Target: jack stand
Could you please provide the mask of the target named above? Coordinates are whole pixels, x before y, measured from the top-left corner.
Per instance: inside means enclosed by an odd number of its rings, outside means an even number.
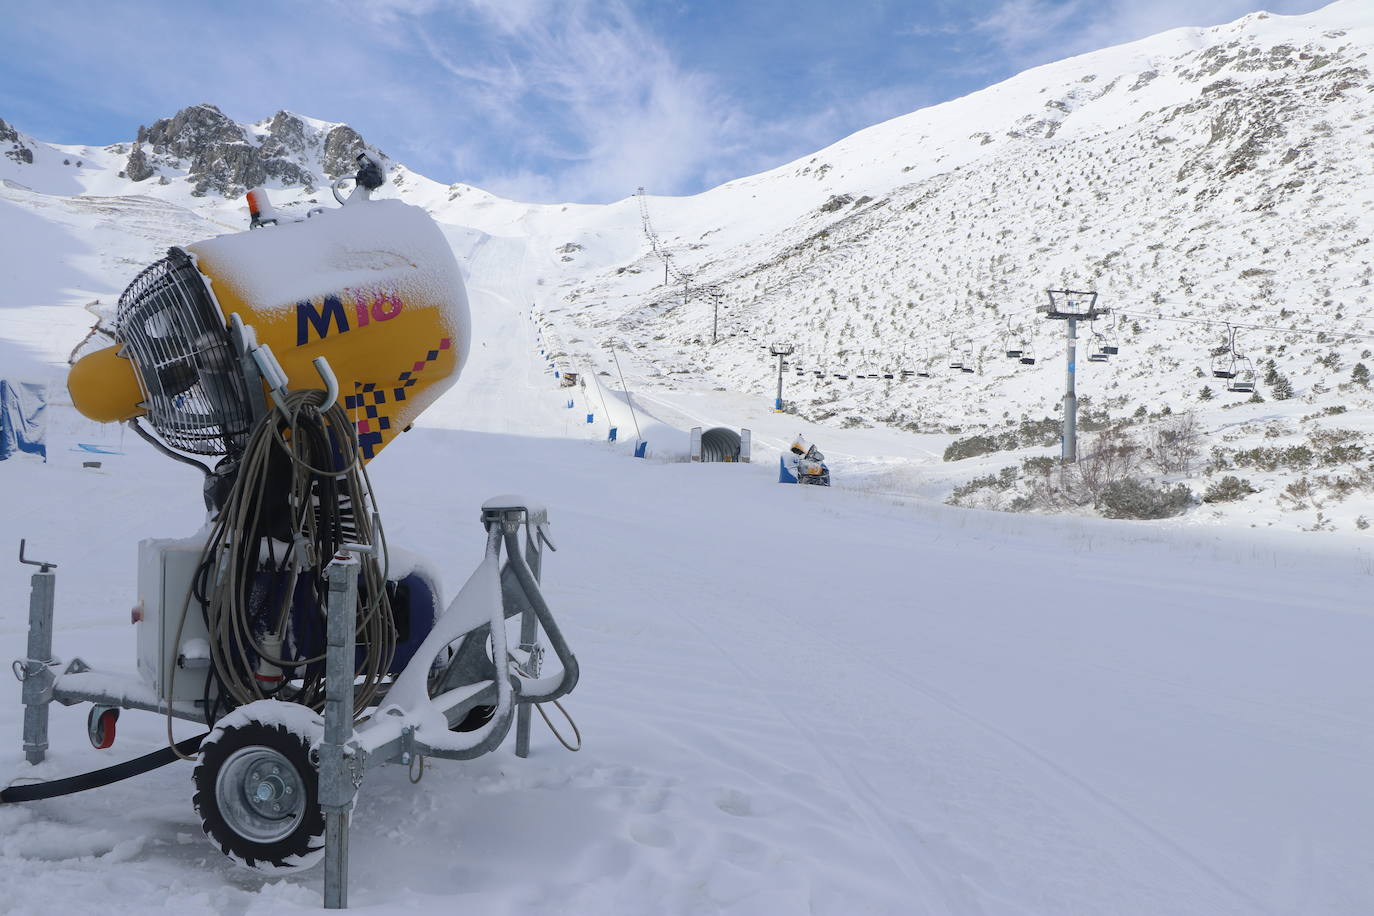
[[[357,586],[360,563],[355,553],[336,555],[328,568],[329,593],[327,615],[325,731],[319,758],[319,801],[325,820],[324,905],[326,909],[347,909],[349,821],[357,789],[348,743],[353,737],[354,705],[354,674]]]
[[[25,541],[21,539],[19,557],[20,563],[41,567],[31,578],[31,586],[27,658],[13,663],[12,669],[22,684],[22,701],[25,708],[23,726],[23,744],[26,760],[35,766],[44,761],[48,744],[49,705],[51,701],[53,677],[50,668],[58,663],[52,654],[52,631],[55,589],[55,564],[26,559],[24,555]]]
[[[521,758],[528,758],[530,748],[531,706],[530,702],[520,702],[517,708],[515,754]],[[540,581],[542,554],[542,547],[536,535],[537,525],[543,522],[545,518],[539,518],[532,523],[527,523],[525,551],[526,560],[536,582]],[[531,607],[522,612],[521,619],[520,642],[522,647],[536,645],[538,623],[536,615]]]

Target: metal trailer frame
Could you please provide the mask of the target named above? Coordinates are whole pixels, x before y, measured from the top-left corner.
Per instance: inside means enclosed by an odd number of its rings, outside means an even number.
[[[348,823],[355,796],[366,770],[389,764],[411,765],[415,758],[472,759],[498,748],[515,724],[517,757],[529,756],[531,705],[561,698],[576,686],[580,669],[539,588],[544,546],[556,551],[548,533],[548,512],[518,497],[500,496],[483,503],[481,518],[488,539],[483,561],[465,587],[437,620],[419,650],[373,707],[369,719],[356,727],[353,714],[353,673],[359,555],[376,549],[368,545],[349,545],[328,566],[326,697],[322,733],[312,736],[312,759],[318,758],[320,807],[325,815],[324,907],[347,907]],[[65,666],[52,653],[55,564],[28,560],[21,541],[20,562],[41,567],[32,575],[27,655],[11,666],[22,686],[24,755],[30,764],[42,763],[47,753],[49,704],[93,703],[92,722],[108,709],[144,710],[209,725],[200,703],[163,700],[144,681],[124,674],[99,672],[78,657]],[[390,694],[417,683],[427,692],[432,661],[454,643],[459,643],[438,681],[435,696],[422,699],[430,709],[408,708],[389,701]],[[478,706],[495,706],[492,719],[471,733],[427,733],[422,712],[439,711],[450,730]],[[541,677],[543,649],[538,640],[541,628],[562,669]],[[520,617],[520,645],[513,651],[506,650],[505,620]],[[485,629],[490,628],[493,656],[487,656]],[[511,659],[500,673],[492,658]],[[493,576],[499,583],[499,606],[492,606],[495,595]]]

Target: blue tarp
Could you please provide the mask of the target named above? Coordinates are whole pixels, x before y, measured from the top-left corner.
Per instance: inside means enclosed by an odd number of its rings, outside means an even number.
[[[0,460],[8,459],[16,454],[33,454],[46,461],[45,433],[46,417],[46,388],[43,384],[0,379]]]

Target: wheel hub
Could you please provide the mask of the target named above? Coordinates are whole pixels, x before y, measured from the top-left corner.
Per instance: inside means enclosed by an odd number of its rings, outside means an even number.
[[[242,837],[258,843],[269,843],[288,837],[305,811],[304,783],[296,769],[286,757],[271,748],[255,746],[240,749],[231,755],[220,769],[215,788],[219,808],[228,826]]]

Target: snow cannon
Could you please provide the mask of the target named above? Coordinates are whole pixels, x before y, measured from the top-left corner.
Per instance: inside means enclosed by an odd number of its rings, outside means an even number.
[[[793,440],[788,453],[780,459],[779,482],[830,487],[830,471],[824,460],[824,455],[802,435],[798,434]]]
[[[189,538],[145,540],[138,545],[137,674],[98,670],[79,658],[62,665],[52,651],[55,565],[19,557],[33,566],[27,652],[13,667],[23,685],[25,758],[33,765],[46,759],[49,704],[90,704],[86,734],[97,749],[112,746],[120,710],[143,710],[168,718],[166,747],[91,773],[0,789],[0,804],[34,801],[103,786],[179,760],[193,760],[194,806],[213,845],[240,865],[277,873],[324,863],[324,904],[337,909],[347,903],[348,817],[367,769],[400,763],[418,783],[427,759],[469,760],[497,749],[514,730],[516,756],[529,754],[532,706],[571,751],[581,747],[575,724],[570,743],[541,708],[571,692],[579,677],[577,663],[540,589],[544,548],[552,550],[547,509],[517,495],[494,496],[480,506],[487,550],[479,566],[445,608],[433,565],[389,549],[364,466],[454,382],[466,359],[471,331],[463,284],[454,256],[437,226],[421,209],[369,196],[384,180],[380,164],[363,155],[351,195],[333,186],[342,208],[290,221],[256,188],[250,195],[251,231],[178,247],[139,275],[120,298],[109,346],[77,361],[68,379],[75,406],[92,419],[125,422],[160,452],[203,471],[207,523]],[[173,742],[172,718],[202,724],[209,731]],[[220,456],[213,467],[192,456]]]
[[[116,346],[84,356],[72,369],[68,383],[75,407],[91,419],[109,423],[143,416],[168,445],[194,454],[241,454],[254,410],[281,380],[314,378],[313,360],[324,356],[337,381],[338,397],[356,426],[362,461],[370,461],[456,381],[466,358],[471,332],[465,289],[453,253],[436,224],[423,210],[392,199],[318,212],[299,223],[272,218],[266,230],[220,236],[175,249],[137,277],[121,297],[113,329]],[[259,346],[270,352],[282,374],[260,372],[241,358]],[[266,192],[255,190],[255,223],[261,225]]]

